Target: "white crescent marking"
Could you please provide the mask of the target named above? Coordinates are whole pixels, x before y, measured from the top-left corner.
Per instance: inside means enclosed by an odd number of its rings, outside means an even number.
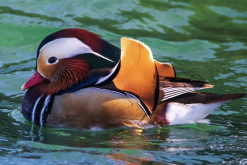
[[[32,123],[33,123],[35,118],[35,114],[36,108],[38,104],[40,99],[43,95],[41,96],[37,99],[33,108],[32,115]]]
[[[40,114],[40,126],[43,126],[43,121],[42,120],[44,111],[46,108],[50,100],[50,97],[52,96],[48,95],[50,96],[46,97],[42,110]]]

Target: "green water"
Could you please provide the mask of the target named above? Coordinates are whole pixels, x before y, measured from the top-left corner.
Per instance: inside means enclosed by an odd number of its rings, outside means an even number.
[[[92,0],[88,1],[48,0],[37,1],[27,0],[0,0],[0,6],[0,132],[0,164],[115,164],[161,164],[168,163],[177,164],[181,163],[196,164],[247,163],[247,97],[223,105],[206,118],[210,122],[179,126],[174,126],[142,130],[120,129],[101,131],[90,131],[56,128],[40,128],[25,120],[19,112],[24,94],[20,89],[21,85],[29,79],[33,73],[35,65],[36,50],[41,40],[47,35],[60,29],[75,27],[87,29],[101,36],[110,42],[118,46],[122,36],[138,39],[150,46],[155,58],[162,62],[171,62],[177,70],[177,76],[211,82],[216,87],[206,92],[223,93],[247,92],[247,0],[207,0],[203,1],[195,0],[153,0]]]

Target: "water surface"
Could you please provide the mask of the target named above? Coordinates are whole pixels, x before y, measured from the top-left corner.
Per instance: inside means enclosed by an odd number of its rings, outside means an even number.
[[[171,163],[176,164],[183,163],[192,164],[247,163],[247,97],[223,105],[206,118],[210,122],[179,126],[173,126],[143,130],[135,130],[123,128],[103,131],[91,131],[57,128],[42,128],[34,126],[23,118],[20,112],[21,105],[24,94],[20,89],[21,85],[29,79],[33,73],[35,65],[36,50],[41,40],[49,34],[61,29],[74,27],[87,29],[101,36],[116,46],[120,46],[119,40],[123,36],[138,39],[150,46],[155,58],[162,62],[170,62],[177,69],[177,76],[211,82],[215,87],[206,91],[220,94],[227,93],[247,92],[247,1],[243,0],[234,1],[230,0],[209,0],[205,1],[189,0],[158,0],[152,1],[146,0],[110,1],[104,0],[76,1],[59,0],[61,1],[1,0],[0,5],[0,132],[0,164],[78,164],[82,163],[97,164],[156,164]]]

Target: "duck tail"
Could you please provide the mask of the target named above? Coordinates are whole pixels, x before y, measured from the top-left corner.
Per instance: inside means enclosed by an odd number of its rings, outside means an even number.
[[[232,100],[238,99],[246,96],[246,93],[242,93],[228,94],[223,95],[208,93],[199,93],[196,92],[192,93],[187,93],[176,97],[160,104],[158,106],[155,111],[154,111],[152,116],[154,123],[155,124],[160,126],[167,125],[189,124],[194,123],[198,121],[203,119],[213,111],[221,105],[226,103]]]

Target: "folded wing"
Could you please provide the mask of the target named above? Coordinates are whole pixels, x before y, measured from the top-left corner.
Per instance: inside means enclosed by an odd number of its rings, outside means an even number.
[[[140,99],[146,104],[150,111],[155,110],[158,98],[158,73],[156,69],[154,60],[151,51],[149,47],[139,41],[133,39],[125,38],[121,38],[121,52],[120,69],[117,75],[113,80],[116,87],[121,90],[131,92],[139,96]]]

